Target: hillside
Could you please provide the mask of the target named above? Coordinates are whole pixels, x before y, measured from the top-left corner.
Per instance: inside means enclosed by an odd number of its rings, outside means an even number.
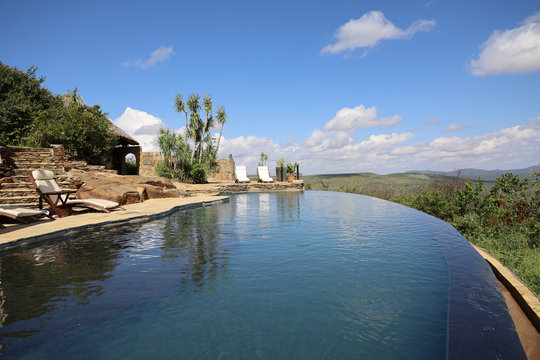
[[[418,173],[432,175],[438,175],[449,176],[456,177],[459,172],[460,177],[477,180],[480,176],[484,181],[494,181],[499,175],[506,173],[512,173],[519,176],[523,178],[531,175],[532,170],[540,172],[540,165],[520,169],[500,170],[486,170],[470,168],[457,170],[446,172],[422,171],[411,171],[408,173]]]
[[[523,178],[530,176],[533,170],[540,172],[540,166],[533,166],[528,168],[507,170],[493,170],[467,169],[445,172],[421,171],[411,171],[404,173],[399,173],[384,175],[380,175],[368,172],[364,173],[309,175],[301,177],[305,183],[307,190],[324,190],[355,193],[378,197],[387,199],[404,194],[416,193],[431,180],[442,177],[454,178],[458,176],[463,179],[470,179],[475,181],[479,178],[483,179],[486,190],[489,190],[499,175],[506,173],[512,173],[518,175]]]
[[[389,198],[404,192],[408,193],[417,191],[431,179],[437,175],[410,173],[403,173],[384,175],[379,175],[372,173],[357,173],[353,174],[340,174],[316,175],[302,176],[306,189],[319,190],[325,190],[356,193],[385,198]]]

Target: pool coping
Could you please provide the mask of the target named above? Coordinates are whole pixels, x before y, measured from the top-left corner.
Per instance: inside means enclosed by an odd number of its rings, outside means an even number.
[[[181,198],[153,199],[140,203],[124,205],[125,210],[116,210],[109,213],[101,213],[91,212],[64,217],[53,221],[47,220],[41,220],[35,223],[14,225],[8,228],[0,229],[0,252],[7,252],[20,249],[32,244],[36,244],[56,238],[81,232],[90,229],[102,229],[121,224],[144,222],[149,220],[166,216],[176,211],[229,202],[229,197],[217,195],[200,195],[187,198]]]
[[[531,323],[540,334],[540,299],[518,278],[507,268],[484,249],[472,244],[471,244],[475,249],[486,261],[489,264],[498,280],[505,286],[512,295]]]

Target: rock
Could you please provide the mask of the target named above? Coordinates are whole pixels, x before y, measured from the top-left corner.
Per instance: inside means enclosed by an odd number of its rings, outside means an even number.
[[[117,202],[122,205],[142,202],[147,199],[162,198],[174,198],[182,196],[180,192],[170,191],[176,188],[171,180],[165,178],[138,176],[124,176],[101,172],[86,172],[78,170],[70,170],[69,175],[75,178],[79,178],[83,184],[79,189],[77,193],[77,198],[85,199],[92,198],[98,198],[105,199]]]

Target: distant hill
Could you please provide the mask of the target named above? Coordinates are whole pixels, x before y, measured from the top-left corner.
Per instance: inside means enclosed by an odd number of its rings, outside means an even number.
[[[456,177],[459,172],[460,177],[470,179],[476,180],[480,177],[486,181],[493,181],[502,174],[507,173],[512,173],[521,177],[527,177],[531,175],[533,170],[540,172],[540,165],[520,169],[500,170],[501,169],[493,170],[489,170],[475,169],[473,168],[456,170],[447,172],[423,171],[409,171],[406,173],[413,173],[431,175],[438,175],[449,176]]]
[[[372,173],[327,174],[302,176],[307,190],[325,190],[355,193],[379,197],[387,199],[402,193],[413,193],[419,191],[421,188],[432,180],[442,176],[447,177],[457,177],[458,171],[441,172],[427,171],[411,171],[404,173],[399,173],[384,175],[380,175]],[[534,166],[529,168],[509,170],[495,170],[465,169],[459,170],[459,176],[463,179],[470,179],[474,181],[481,177],[487,190],[493,185],[497,177],[502,174],[510,172],[523,177],[528,177],[533,169],[540,172],[540,166]]]

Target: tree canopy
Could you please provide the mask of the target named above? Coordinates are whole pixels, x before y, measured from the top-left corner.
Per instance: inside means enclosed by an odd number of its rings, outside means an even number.
[[[76,152],[79,157],[94,164],[103,162],[103,155],[113,147],[115,142],[115,136],[109,132],[109,121],[98,105],[91,107],[84,105],[77,88],[64,95],[55,95],[42,85],[45,79],[36,75],[37,67],[33,66],[24,72],[14,67],[10,67],[0,62],[0,141],[9,145],[22,146],[48,146],[53,143],[63,144],[66,149]]]
[[[169,130],[161,130],[158,142],[165,161],[156,166],[156,173],[161,176],[165,176],[198,183],[207,182],[207,173],[217,167],[217,150],[214,139],[211,134],[211,130],[214,126],[214,112],[212,99],[208,92],[202,100],[199,94],[195,93],[190,95],[185,103],[182,94],[176,94],[173,106],[176,112],[185,113],[186,129],[184,138]],[[221,132],[227,116],[222,105],[217,108],[217,120],[221,125]],[[201,115],[200,111],[204,111],[204,120]]]

